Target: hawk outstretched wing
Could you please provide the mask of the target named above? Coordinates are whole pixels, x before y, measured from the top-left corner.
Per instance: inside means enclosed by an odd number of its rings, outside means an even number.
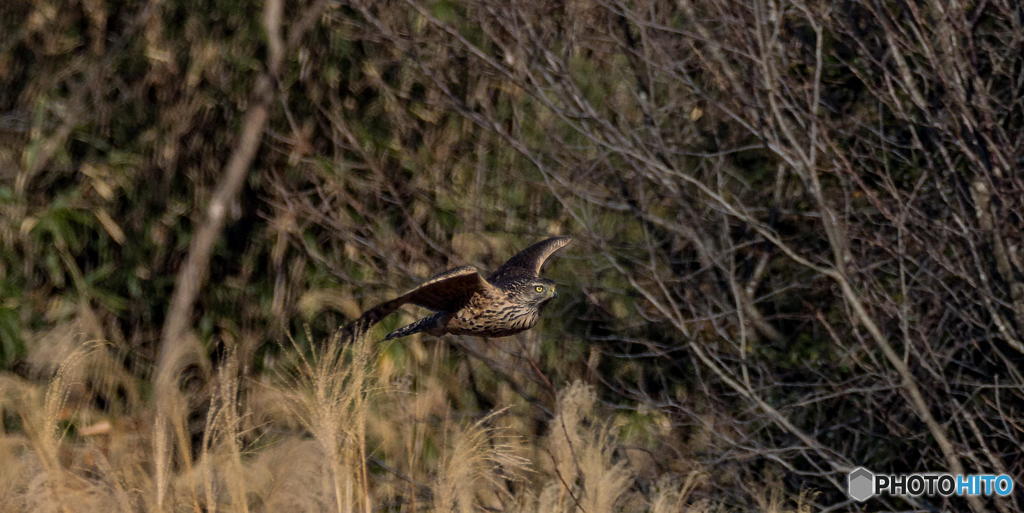
[[[461,266],[436,275],[396,298],[379,304],[364,312],[359,318],[345,326],[342,330],[355,337],[361,336],[367,330],[382,319],[407,303],[415,304],[436,311],[454,312],[463,307],[475,293],[492,294],[497,289],[483,278],[474,266]]]
[[[500,282],[503,277],[514,275],[527,275],[531,277],[539,277],[542,266],[553,254],[571,242],[572,237],[554,237],[535,243],[516,254],[490,275],[488,279],[492,282]]]

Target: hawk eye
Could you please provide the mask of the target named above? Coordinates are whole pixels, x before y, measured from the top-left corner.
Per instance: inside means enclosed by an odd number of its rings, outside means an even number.
[[[539,293],[540,293],[544,292],[545,288],[543,286],[537,285],[539,286],[535,286],[535,291]]]

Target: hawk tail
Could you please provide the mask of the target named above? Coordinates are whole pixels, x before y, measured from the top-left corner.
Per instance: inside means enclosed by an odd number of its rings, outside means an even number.
[[[413,323],[392,331],[386,336],[384,340],[389,340],[406,336],[416,333],[426,331],[434,328],[441,315],[442,314],[435,314],[435,315],[423,318]]]

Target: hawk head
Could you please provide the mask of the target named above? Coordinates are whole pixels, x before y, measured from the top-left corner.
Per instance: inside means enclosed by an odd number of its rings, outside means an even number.
[[[532,278],[534,279],[524,280],[511,289],[509,295],[512,300],[523,305],[530,306],[534,308],[538,308],[550,300],[557,296],[556,289],[556,285],[554,281],[542,278]]]

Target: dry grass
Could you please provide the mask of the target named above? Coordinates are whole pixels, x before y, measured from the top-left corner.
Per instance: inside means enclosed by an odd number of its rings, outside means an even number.
[[[402,379],[392,359],[366,339],[349,344],[333,339],[310,351],[295,345],[273,371],[250,377],[232,351],[192,388],[185,384],[178,397],[154,397],[146,401],[126,389],[146,385],[116,380],[132,373],[116,367],[115,347],[99,343],[81,343],[80,326],[68,325],[40,338],[31,359],[38,381],[0,374],[0,407],[4,418],[0,443],[0,512],[190,511],[195,512],[325,511],[342,512],[399,511],[473,512],[478,511],[607,513],[639,510],[654,513],[720,511],[724,500],[707,493],[708,474],[698,465],[679,461],[673,468],[690,465],[689,472],[663,471],[649,459],[631,458],[618,426],[591,386],[576,381],[560,390],[552,419],[537,425],[534,407],[508,393],[509,404],[493,412],[470,416],[451,402],[452,387],[465,386],[437,361],[447,357],[446,348],[426,352],[416,339],[407,344],[427,364],[415,380]],[[155,401],[175,401],[164,483],[158,483],[153,447]],[[749,496],[745,503],[765,512],[807,511],[806,505],[790,509],[778,492],[766,488],[762,496]]]

